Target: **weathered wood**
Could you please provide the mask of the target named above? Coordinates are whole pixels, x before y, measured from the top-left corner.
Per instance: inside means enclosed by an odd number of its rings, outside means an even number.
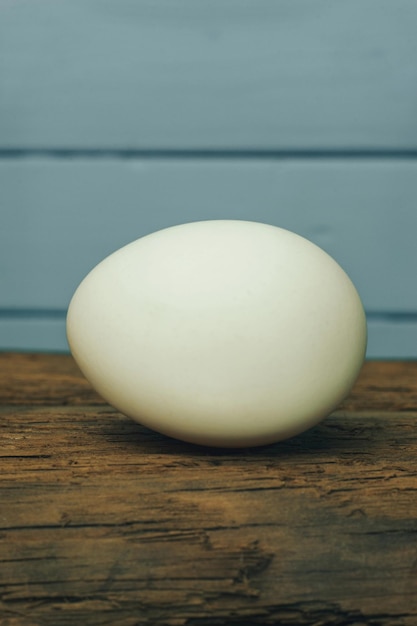
[[[0,626],[55,626],[71,624],[164,625],[168,626],[331,625],[414,626],[417,622],[417,370],[417,363],[367,363],[351,395],[335,413],[313,430],[283,443],[253,449],[220,450],[181,443],[145,429],[106,405],[89,387],[69,356],[2,354],[0,358]]]
[[[103,400],[95,393],[88,382],[82,375],[72,359],[68,355],[54,354],[50,355],[36,354],[0,353],[0,404],[35,405],[58,405],[63,406],[67,404],[104,404]]]

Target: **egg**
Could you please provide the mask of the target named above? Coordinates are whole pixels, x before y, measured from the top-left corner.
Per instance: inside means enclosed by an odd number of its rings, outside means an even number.
[[[118,410],[147,427],[171,437],[198,444],[225,447],[244,447],[268,444],[294,436],[314,426],[339,405],[354,384],[364,359],[366,346],[366,320],[360,297],[348,276],[328,254],[305,238],[279,227],[255,222],[231,220],[215,220],[189,223],[167,228],[138,239],[115,252],[98,264],[80,284],[70,303],[67,319],[67,336],[71,351],[82,372],[101,396]]]

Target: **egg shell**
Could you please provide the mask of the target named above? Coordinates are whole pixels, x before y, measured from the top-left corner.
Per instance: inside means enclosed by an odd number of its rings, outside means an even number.
[[[172,437],[199,444],[226,447],[243,447],[267,444],[291,437],[315,425],[335,408],[349,392],[360,370],[366,350],[366,320],[361,300],[349,277],[327,253],[301,236],[274,226],[253,222],[230,220],[216,220],[177,225],[141,238],[113,253],[91,271],[76,290],[69,307],[67,319],[67,335],[71,351],[82,372],[102,397],[121,412],[148,427]]]

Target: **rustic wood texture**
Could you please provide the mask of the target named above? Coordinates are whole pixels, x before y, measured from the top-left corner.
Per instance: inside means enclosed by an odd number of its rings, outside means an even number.
[[[113,410],[94,393],[68,356],[1,354],[0,359],[0,626],[118,625],[122,626],[163,625],[169,626],[330,625],[414,626],[417,622],[417,362],[367,362],[354,389],[344,404],[319,426],[286,442],[254,449],[226,450],[192,446],[149,431]]]

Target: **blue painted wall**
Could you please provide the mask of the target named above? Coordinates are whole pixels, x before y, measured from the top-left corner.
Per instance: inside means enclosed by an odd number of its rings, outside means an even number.
[[[217,0],[0,0],[0,349],[67,351],[64,326],[66,309],[72,293],[85,274],[107,254],[141,235],[173,224],[202,219],[227,218],[259,220],[289,228],[319,243],[346,269],[359,289],[369,318],[369,358],[417,358],[417,40],[415,33],[417,2],[409,0]]]

